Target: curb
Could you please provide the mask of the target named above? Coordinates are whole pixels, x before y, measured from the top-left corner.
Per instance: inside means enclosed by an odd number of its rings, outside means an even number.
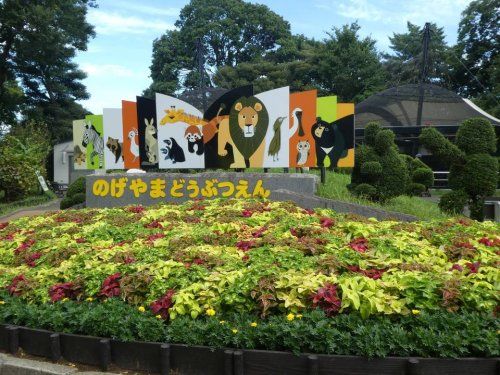
[[[92,371],[80,371],[74,367],[46,362],[20,358],[1,353],[0,354],[0,374],[5,375],[78,375],[82,374],[89,375],[99,375],[110,374],[112,373],[107,373]]]

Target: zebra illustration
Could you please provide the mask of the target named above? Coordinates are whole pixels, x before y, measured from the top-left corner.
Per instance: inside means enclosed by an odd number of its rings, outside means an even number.
[[[82,145],[86,148],[88,144],[92,144],[93,150],[90,156],[91,164],[94,165],[94,157],[98,155],[99,161],[99,169],[103,168],[104,147],[104,143],[103,139],[92,124],[90,122],[86,122],[83,136],[82,141]]]

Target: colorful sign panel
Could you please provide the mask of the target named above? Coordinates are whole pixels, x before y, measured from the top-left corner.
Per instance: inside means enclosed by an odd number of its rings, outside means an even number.
[[[103,128],[103,115],[87,115],[85,118],[85,126],[84,126],[81,144],[86,150],[86,161],[87,169],[104,169],[104,151]]]
[[[229,91],[217,99],[204,114],[190,104],[171,96],[156,94],[155,99],[137,97],[137,102],[122,101],[122,110],[105,109],[104,114],[104,135],[102,125],[102,116],[87,116],[82,127],[82,120],[74,121],[75,169],[89,168],[125,169],[138,168],[149,170],[154,168],[167,169],[319,167],[352,167],[354,163],[354,105],[350,103],[337,103],[337,96],[318,97],[315,90],[290,94],[288,86],[253,95],[253,86],[243,86]],[[95,140],[100,137],[103,141],[85,144],[83,139],[88,123],[92,125],[97,135],[86,134]],[[98,151],[103,151],[100,145],[104,140],[106,146],[104,150],[105,156],[101,162]]]
[[[138,131],[137,110],[137,106],[135,102],[127,101],[122,101],[122,122],[123,144],[124,165],[126,169],[136,169],[140,168],[140,159],[139,142]]]
[[[159,158],[158,149],[157,123],[156,118],[156,105],[155,100],[142,97],[137,97],[137,117],[139,137],[139,142],[140,164],[142,169],[147,170],[154,168],[158,168],[158,162]]]
[[[105,108],[103,111],[104,143],[105,142],[104,156],[106,169],[124,169],[123,143],[122,116],[122,110],[114,108]]]

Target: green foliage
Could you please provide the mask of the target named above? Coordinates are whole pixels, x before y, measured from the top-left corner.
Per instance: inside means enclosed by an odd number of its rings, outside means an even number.
[[[500,117],[500,105],[498,99],[500,92],[500,49],[498,41],[498,25],[500,21],[500,8],[497,0],[476,0],[469,3],[469,4],[462,14],[458,29],[458,42],[454,49],[454,54],[460,58],[455,57],[452,61],[451,73],[455,89],[462,95],[473,99],[476,104],[496,117]]]
[[[109,337],[117,340],[132,341],[166,342],[209,346],[215,348],[237,348],[271,350],[288,350],[297,353],[314,353],[376,357],[399,356],[444,357],[495,357],[499,355],[496,331],[500,328],[498,320],[491,315],[469,312],[459,314],[446,312],[434,312],[422,313],[416,316],[402,316],[395,319],[384,316],[363,319],[359,314],[339,315],[331,319],[319,310],[305,312],[299,317],[295,315],[291,321],[282,315],[262,320],[250,314],[241,313],[226,316],[218,315],[194,320],[188,317],[180,317],[167,324],[148,313],[143,313],[116,298],[109,299],[106,303],[69,301],[50,304],[27,304],[15,299],[7,297],[0,313],[0,323],[9,324],[102,337]]]
[[[420,137],[420,142],[437,156],[450,165],[449,186],[458,193],[445,195],[441,198],[443,201],[440,207],[447,212],[462,212],[463,206],[458,208],[459,202],[468,202],[472,218],[480,221],[484,219],[483,208],[484,198],[494,194],[499,180],[499,164],[497,158],[488,154],[496,151],[496,136],[492,125],[486,120],[482,118],[470,118],[461,124],[457,133],[455,145],[448,140],[435,129],[429,128],[423,130]],[[468,199],[464,200],[462,191],[468,195]]]
[[[468,155],[480,153],[490,154],[496,152],[496,135],[492,124],[486,118],[471,118],[464,121],[459,128],[456,135],[456,140],[455,142],[458,148]]]
[[[437,130],[434,128],[431,127],[423,129],[419,138],[420,143],[432,152],[432,154],[441,159],[447,163],[452,163],[457,160],[464,158],[464,154],[457,146],[452,143],[447,139]]]
[[[403,33],[393,33],[393,37],[389,37],[393,54],[386,54],[384,65],[387,71],[389,79],[392,79],[391,85],[398,85],[418,82],[420,75],[422,60],[422,41],[423,27],[407,22],[407,31]],[[449,48],[446,44],[444,30],[436,25],[434,22],[430,24],[431,33],[428,54],[428,80],[434,83],[446,86],[450,83],[449,72]]]
[[[424,164],[425,167],[420,167],[420,166],[411,173],[411,180],[415,183],[423,185],[425,190],[424,191],[433,185],[434,181],[434,176],[433,171]]]
[[[67,196],[61,200],[60,205],[60,209],[66,209],[82,203],[85,203],[86,199],[86,194],[84,193],[76,193],[71,196]]]
[[[410,196],[420,196],[426,191],[426,187],[424,184],[412,182],[413,183],[409,183],[406,189],[407,194]]]
[[[46,136],[47,132],[47,127],[40,123],[31,122],[23,127],[19,126],[14,128],[9,134],[0,140],[0,190],[5,190],[5,200],[10,201],[18,200],[37,193],[40,189],[39,182],[35,173],[37,169],[43,175],[45,175],[45,162],[50,150],[49,144]]]
[[[49,190],[43,194],[30,196],[26,198],[12,202],[4,203],[0,203],[0,215],[5,215],[13,211],[15,211],[21,208],[35,206],[45,203],[56,198],[56,196],[53,192]]]
[[[496,158],[487,154],[474,154],[467,157],[466,163],[463,170],[464,176],[463,182],[464,182],[463,188],[469,195],[471,197],[479,196],[484,197],[494,194],[497,186],[498,176],[498,162]]]
[[[61,210],[69,208],[72,206],[73,206],[73,199],[70,197],[66,197],[62,199],[60,203],[60,208]]]
[[[407,155],[400,154],[394,141],[395,137],[394,133],[388,129],[382,129],[378,123],[369,123],[365,129],[365,143],[355,149],[355,165],[352,172],[352,182],[348,187],[351,192],[359,197],[365,197],[382,202],[403,194],[420,195],[423,184],[424,190],[433,183],[433,175],[431,170],[422,162]],[[365,185],[370,184],[373,189],[364,186],[358,189],[359,184]],[[411,182],[411,186],[407,185]]]
[[[370,122],[365,126],[364,133],[364,143],[368,146],[374,147],[375,145],[375,140],[376,136],[380,131],[382,129],[379,123],[377,122]]]
[[[354,192],[356,196],[371,200],[375,200],[377,196],[377,191],[375,187],[374,186],[367,183],[362,183],[355,186]]]
[[[381,64],[379,54],[376,49],[376,41],[370,37],[360,37],[358,33],[361,28],[356,22],[339,28],[335,27],[327,33],[327,37],[319,46],[311,61],[312,69],[311,73],[315,79],[315,83],[322,94],[335,94],[343,101],[353,101],[358,102],[375,93],[385,88],[387,78]]]
[[[67,139],[71,134],[71,120],[85,113],[82,106],[74,101],[89,98],[85,88],[81,82],[85,77],[85,73],[79,69],[73,60],[77,52],[86,50],[88,39],[94,35],[93,27],[86,20],[87,8],[96,4],[93,0],[73,0],[24,2],[15,0],[7,0],[0,3],[0,122],[16,123],[15,113],[19,111],[24,117],[37,121],[43,121],[50,125],[48,132],[51,140]]]
[[[451,214],[459,214],[463,212],[464,207],[467,203],[468,199],[468,195],[462,190],[453,190],[445,193],[440,199],[439,206],[442,211]]]
[[[77,178],[73,183],[72,182],[68,188],[66,195],[68,197],[73,197],[75,194],[80,193],[85,193],[86,191],[86,180],[84,176]]]

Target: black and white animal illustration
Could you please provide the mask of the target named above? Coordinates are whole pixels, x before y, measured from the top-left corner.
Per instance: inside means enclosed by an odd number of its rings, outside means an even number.
[[[174,163],[180,162],[184,162],[185,161],[185,157],[183,149],[180,147],[174,138],[170,137],[169,139],[164,140],[165,146],[164,148],[160,148],[166,160],[170,159]]]
[[[97,156],[99,160],[99,169],[103,168],[104,150],[104,143],[103,139],[94,126],[94,125],[89,122],[86,122],[84,131],[82,139],[82,146],[85,147],[90,144],[94,147],[90,155],[90,160],[93,167],[94,163],[94,157]]]
[[[157,130],[154,126],[154,117],[149,122],[145,117],[144,121],[146,126],[145,131],[145,146],[146,154],[150,163],[155,164],[158,162],[158,148],[157,135]]]
[[[138,136],[138,132],[136,129],[132,129],[128,134],[128,137],[130,141],[130,151],[134,156],[133,162],[134,161],[138,158],[140,154],[139,151],[139,147],[136,141],[136,137]]]
[[[315,143],[317,162],[317,166],[321,167],[325,166],[325,160],[328,155],[330,161],[330,169],[336,167],[339,159],[347,154],[346,139],[343,133],[339,127],[339,120],[329,123],[318,117],[316,123],[313,125],[311,130]]]
[[[198,127],[194,125],[189,125],[186,130],[184,136],[187,140],[188,144],[188,150],[191,154],[196,152],[197,155],[202,155],[204,152],[204,143],[202,134]]]
[[[118,141],[120,140],[108,136],[108,139],[106,143],[107,148],[112,152],[115,157],[115,163],[119,163],[118,162],[120,158],[123,160],[123,143]]]
[[[297,106],[292,112],[292,127],[290,130],[289,135],[290,139],[297,131],[298,129],[298,136],[302,137],[305,135],[302,123],[302,116],[303,112],[301,108]]]
[[[302,140],[304,141],[299,141],[297,144],[297,152],[298,150],[297,159],[297,165],[301,166],[307,163],[308,158],[310,153],[310,144],[308,140]]]
[[[273,162],[279,160],[278,155],[281,148],[281,125],[283,121],[286,117],[278,117],[275,121],[273,125],[273,128],[274,134],[269,145],[268,155],[273,157]]]

